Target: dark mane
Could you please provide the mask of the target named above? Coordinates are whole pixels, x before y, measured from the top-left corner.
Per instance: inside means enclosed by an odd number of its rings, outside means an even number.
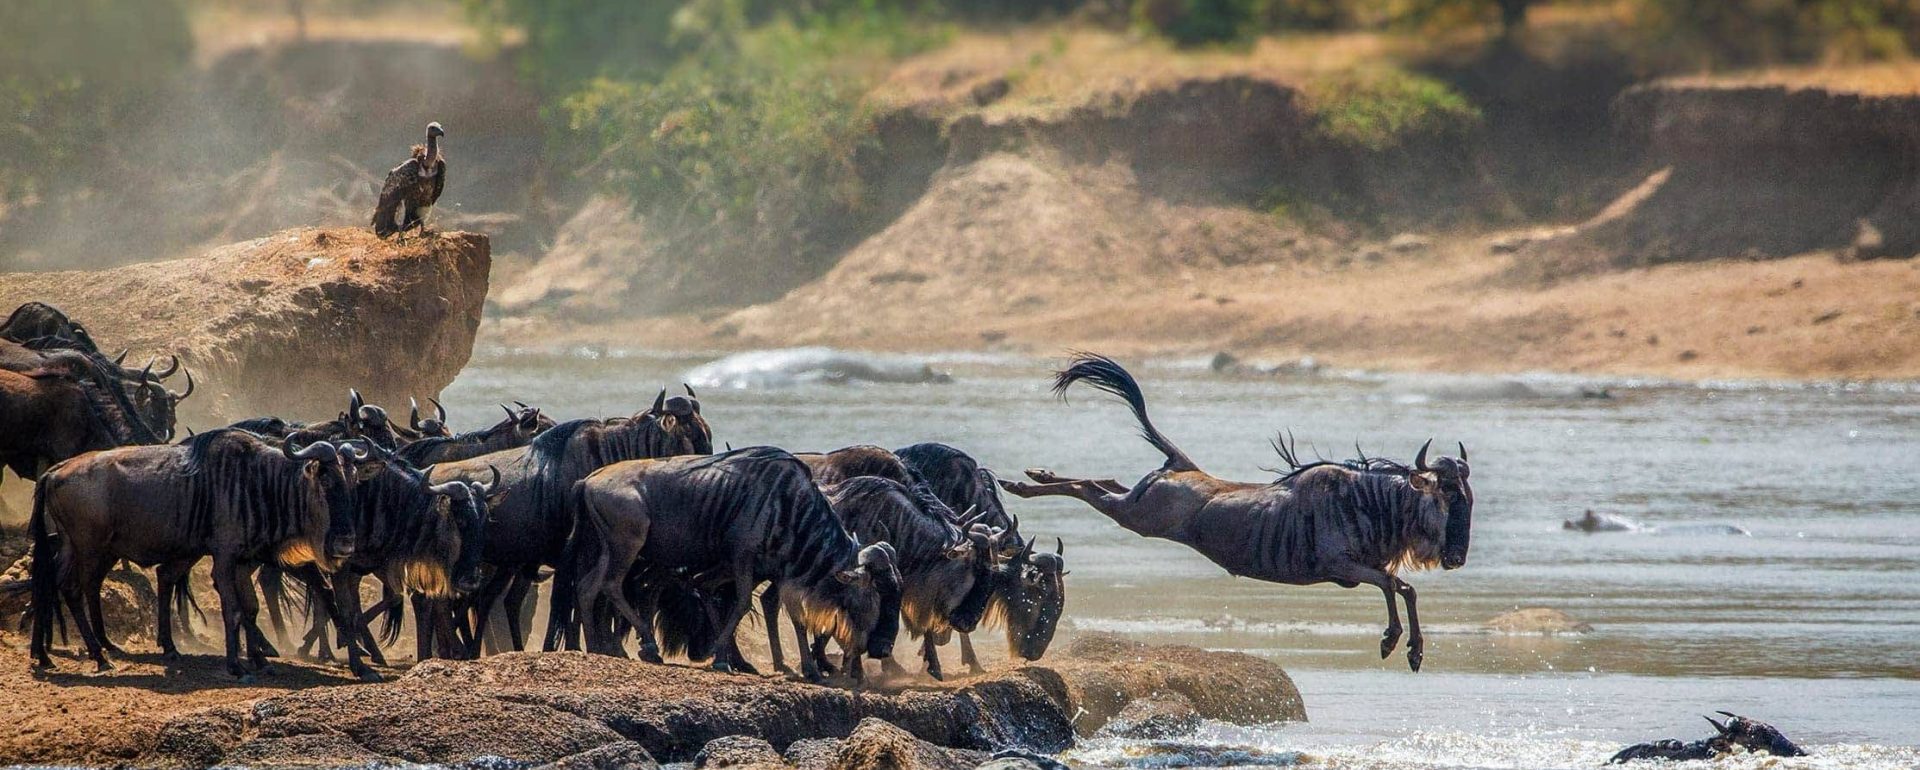
[[[1402,463],[1382,457],[1369,457],[1356,445],[1356,458],[1344,460],[1329,460],[1321,458],[1308,462],[1301,462],[1297,449],[1297,443],[1291,432],[1287,431],[1275,437],[1270,443],[1286,467],[1282,469],[1276,468],[1264,468],[1269,471],[1282,474],[1272,483],[1279,485],[1287,485],[1308,470],[1320,467],[1337,467],[1360,473],[1371,473],[1405,477],[1414,473],[1414,469]]]

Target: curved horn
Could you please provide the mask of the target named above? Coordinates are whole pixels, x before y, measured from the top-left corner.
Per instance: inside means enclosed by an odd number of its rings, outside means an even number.
[[[158,380],[163,380],[178,372],[180,368],[180,361],[178,356],[170,354],[170,366],[163,372],[159,372],[154,375]]]
[[[1719,734],[1724,735],[1728,733],[1729,729],[1727,725],[1715,720],[1711,717],[1703,716],[1703,718],[1715,727]]]
[[[471,494],[472,490],[466,482],[456,480],[427,486],[427,491],[436,495],[451,497],[458,492]]]
[[[364,461],[372,456],[372,452],[366,446],[354,441],[348,441],[339,443],[337,448],[341,450],[346,450],[346,455],[356,462]]]
[[[691,398],[698,398],[696,393],[692,389],[689,384],[683,383],[683,388],[686,392],[686,395]]]
[[[1459,459],[1463,461],[1468,460],[1468,454],[1463,442],[1457,442],[1459,453]]]
[[[492,477],[492,481],[487,483],[470,482],[470,486],[474,487],[476,492],[483,497],[491,494],[494,490],[498,488],[502,478],[502,474],[497,467],[490,464],[489,467]]]
[[[664,388],[660,390],[652,407],[652,411],[657,414],[664,412],[664,408],[666,396],[666,391]]]
[[[157,360],[157,357],[151,357],[142,370],[139,379],[142,382],[152,381],[151,373],[154,364]]]
[[[420,424],[418,404],[416,398],[409,396],[410,411],[409,416],[409,427],[419,433],[422,429]]]
[[[429,400],[434,405],[436,414],[436,419],[440,421],[443,427],[447,424],[447,414],[443,405],[434,397],[430,397]]]
[[[363,397],[358,393],[357,388],[350,388],[350,412],[357,413],[360,407],[365,404]]]
[[[529,405],[522,401],[516,400],[512,402],[512,403],[523,410],[532,408]]]
[[[1022,559],[1032,554],[1034,545],[1037,540],[1037,535],[1027,539],[1023,544],[1019,555]]]
[[[1064,555],[1064,545],[1063,541],[1060,537],[1056,536],[1056,550],[1055,555],[1062,556]]]
[[[1433,439],[1429,439],[1421,448],[1416,456],[1415,463],[1415,469],[1423,472],[1429,470],[1426,461],[1428,451]]]
[[[167,391],[169,396],[176,404],[190,396],[195,390],[196,384],[190,370],[185,370],[187,384],[186,391],[177,393],[171,391]]]
[[[112,363],[116,366],[121,366],[130,352],[130,347],[128,348],[124,348],[112,359]]]
[[[517,419],[518,415],[509,407],[505,404],[499,404],[499,405],[510,419]]]
[[[290,459],[303,460],[335,461],[338,456],[338,448],[325,440],[313,442],[297,451],[287,452],[287,446],[283,444],[283,451]]]

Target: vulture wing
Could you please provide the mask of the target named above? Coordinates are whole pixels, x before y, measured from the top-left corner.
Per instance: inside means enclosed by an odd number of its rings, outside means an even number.
[[[396,214],[407,196],[408,188],[418,180],[421,165],[419,159],[411,159],[391,170],[380,193],[371,224],[377,236],[385,237],[397,231]]]
[[[430,206],[437,203],[445,187],[446,173],[446,165],[444,159],[436,160],[431,195],[429,201]]]

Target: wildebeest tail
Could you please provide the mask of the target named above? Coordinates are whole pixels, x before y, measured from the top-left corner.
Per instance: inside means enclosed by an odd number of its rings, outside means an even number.
[[[388,585],[383,588],[380,640],[383,646],[390,646],[398,642],[403,629],[406,604],[405,597]]]
[[[1076,382],[1083,381],[1100,390],[1118,396],[1127,402],[1139,422],[1142,437],[1167,457],[1167,463],[1163,467],[1168,470],[1198,470],[1197,465],[1155,427],[1148,416],[1143,393],[1134,377],[1117,362],[1107,356],[1086,352],[1075,352],[1072,364],[1066,369],[1056,373],[1052,390],[1057,395],[1064,396],[1065,391]]]
[[[47,489],[52,485],[44,476],[35,488],[29,531],[32,545],[31,556],[33,560],[30,569],[31,595],[30,616],[32,620],[30,648],[33,656],[37,661],[44,661],[51,646],[54,629],[63,622],[56,584],[58,573],[58,553],[60,549],[60,536],[49,532],[46,521],[45,500]]]

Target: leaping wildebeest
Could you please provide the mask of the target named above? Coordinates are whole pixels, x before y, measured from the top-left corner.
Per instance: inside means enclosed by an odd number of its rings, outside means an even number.
[[[713,587],[725,586],[717,638],[730,641],[750,606],[753,592],[763,581],[776,580],[792,595],[788,606],[808,632],[827,635],[842,646],[848,671],[858,680],[861,657],[888,658],[897,632],[901,598],[893,548],[885,543],[862,544],[845,528],[803,464],[785,450],[756,446],[713,456],[628,461],[601,468],[574,487],[581,521],[575,543],[581,560],[575,605],[584,614],[590,650],[617,653],[603,632],[610,624],[594,616],[603,604],[620,614],[638,633],[642,659],[660,662],[651,616],[628,601],[624,580],[633,570],[682,570]],[[730,672],[740,665],[732,644],[717,644],[713,669]]]
[[[1071,479],[1037,468],[1026,473],[1035,483],[1002,481],[1004,489],[1020,497],[1063,496],[1079,499],[1132,532],[1185,544],[1235,575],[1296,586],[1330,582],[1350,588],[1363,583],[1379,587],[1385,596],[1389,621],[1380,645],[1383,659],[1392,653],[1402,633],[1395,597],[1405,598],[1410,629],[1407,654],[1410,669],[1419,671],[1424,652],[1413,587],[1396,575],[1402,569],[1437,566],[1451,570],[1466,564],[1473,499],[1464,445],[1458,458],[1442,457],[1428,465],[1428,445],[1421,448],[1412,466],[1366,458],[1350,462],[1297,463],[1286,444],[1276,444],[1292,470],[1273,483],[1232,482],[1208,474],[1156,429],[1148,417],[1143,394],[1131,374],[1109,357],[1082,353],[1054,379],[1053,391],[1058,395],[1081,380],[1127,401],[1145,439],[1168,459],[1130,488],[1111,479]]]
[[[298,450],[270,444],[243,430],[223,429],[203,433],[180,444],[116,448],[75,457],[43,474],[36,489],[30,528],[33,543],[31,655],[38,666],[51,667],[48,650],[64,600],[98,669],[109,669],[99,593],[103,579],[118,559],[161,569],[162,585],[185,573],[167,569],[212,556],[214,582],[221,601],[228,671],[237,676],[250,676],[237,657],[243,629],[254,668],[262,668],[275,652],[256,626],[257,600],[247,579],[258,565],[271,561],[286,565],[315,564],[327,572],[355,549],[354,460],[365,458],[362,445],[316,442]],[[168,602],[161,601],[159,629],[170,654]]]

